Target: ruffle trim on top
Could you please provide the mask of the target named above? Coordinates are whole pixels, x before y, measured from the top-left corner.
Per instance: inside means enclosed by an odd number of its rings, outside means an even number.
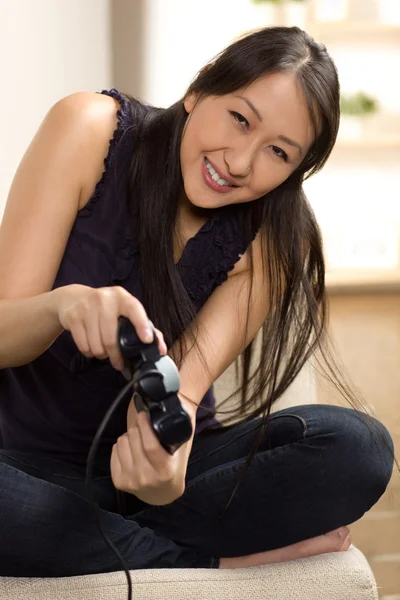
[[[117,120],[117,126],[113,133],[113,137],[109,140],[109,147],[107,155],[104,160],[104,170],[100,179],[97,183],[94,192],[92,196],[85,206],[78,213],[79,216],[90,216],[97,201],[102,195],[109,181],[110,172],[114,159],[116,153],[116,149],[121,139],[123,134],[132,123],[130,104],[129,100],[115,88],[108,90],[103,90],[99,93],[112,97],[118,101],[121,107],[116,112]]]
[[[202,248],[207,246],[206,245],[209,240],[209,236],[205,235],[209,233],[214,227],[217,221],[220,221],[221,217],[221,211],[215,210],[199,230],[194,237],[188,238],[181,257],[176,266],[179,268],[192,268],[192,255],[191,257],[192,248],[195,247],[195,256],[203,254]]]
[[[182,258],[182,265],[185,270],[185,281],[188,292],[193,300],[204,302],[215,288],[227,280],[228,275],[245,251],[252,240],[245,241],[238,225],[237,219],[232,212],[223,216],[220,212],[212,217],[207,223],[208,227],[203,229],[193,238],[189,240]],[[215,235],[203,236],[202,234],[210,231],[214,226],[216,230]],[[198,260],[202,261],[198,268],[193,268]]]

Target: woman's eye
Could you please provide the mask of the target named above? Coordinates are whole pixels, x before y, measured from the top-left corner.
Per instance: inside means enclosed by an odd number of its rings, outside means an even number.
[[[280,158],[284,160],[284,162],[287,162],[288,160],[288,155],[280,148],[275,146],[271,146],[271,147],[276,155]]]
[[[233,116],[237,123],[238,123],[246,128],[250,125],[249,124],[245,117],[239,113],[235,111],[230,111],[230,114]]]

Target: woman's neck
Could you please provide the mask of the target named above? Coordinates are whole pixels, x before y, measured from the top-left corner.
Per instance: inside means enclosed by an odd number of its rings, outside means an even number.
[[[206,209],[194,206],[186,197],[180,203],[175,226],[174,259],[175,264],[178,262],[182,254],[188,239],[195,236],[208,219],[210,216],[210,211]]]

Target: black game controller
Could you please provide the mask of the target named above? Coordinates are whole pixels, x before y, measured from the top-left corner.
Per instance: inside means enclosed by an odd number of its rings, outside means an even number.
[[[135,377],[136,381],[133,386],[133,397],[137,411],[144,410],[148,413],[152,427],[161,444],[171,455],[184,443],[190,439],[193,430],[190,417],[181,404],[177,395],[180,385],[179,371],[171,358],[166,355],[161,355],[158,345],[158,339],[152,323],[150,321],[154,334],[153,342],[148,343],[142,342],[137,335],[135,328],[127,318],[120,316],[118,326],[118,344],[125,362],[124,377],[129,380]]]

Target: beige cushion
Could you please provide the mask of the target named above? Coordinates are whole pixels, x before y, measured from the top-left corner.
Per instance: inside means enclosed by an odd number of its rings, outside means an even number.
[[[294,561],[244,569],[159,569],[131,571],[133,586],[133,600],[327,600],[378,600],[377,587],[369,565],[363,554],[352,545],[347,552],[331,553]],[[128,591],[126,575],[123,571],[114,573],[63,578],[32,579],[28,578],[0,578],[0,600],[128,600]]]

